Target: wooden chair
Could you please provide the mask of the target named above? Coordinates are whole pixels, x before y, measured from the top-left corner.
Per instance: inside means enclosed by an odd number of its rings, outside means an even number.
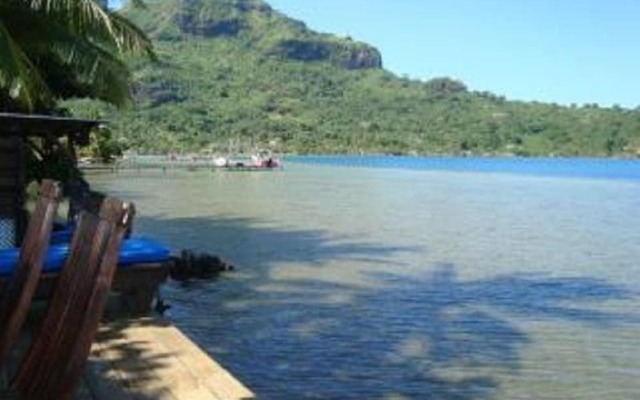
[[[83,212],[80,217],[70,245],[69,254],[59,278],[42,325],[36,333],[24,359],[10,385],[11,392],[17,399],[40,400],[49,399],[64,400],[71,399],[76,385],[83,370],[100,321],[117,264],[119,248],[133,217],[134,206],[114,198],[107,198],[103,203],[99,216]]]
[[[26,233],[20,248],[19,259],[17,266],[9,281],[8,285],[3,294],[0,304],[0,364],[4,364],[7,356],[20,334],[39,280],[53,225],[62,192],[59,184],[51,180],[43,180],[35,209],[29,221]]]

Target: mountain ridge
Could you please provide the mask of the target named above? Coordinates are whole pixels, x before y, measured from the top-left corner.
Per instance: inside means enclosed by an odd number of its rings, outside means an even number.
[[[381,53],[374,47],[362,42],[355,42],[349,38],[341,39],[334,35],[317,33],[309,30],[304,22],[292,19],[275,10],[267,3],[261,0],[169,0],[159,3],[159,7],[143,11],[130,7],[124,9],[128,16],[141,22],[141,25],[153,39],[175,41],[199,38],[241,37],[254,48],[260,49],[267,55],[302,61],[329,61],[334,64],[349,69],[382,68]],[[146,12],[156,13],[154,21],[163,21],[163,23],[147,24],[143,15]],[[265,31],[275,32],[271,35],[263,35]]]
[[[512,101],[489,92],[470,91],[463,82],[444,76],[422,81],[397,76],[383,68],[382,55],[375,47],[352,39],[310,30],[303,22],[291,19],[262,0],[160,0],[149,2],[147,10],[125,7],[122,12],[145,30],[154,40],[161,63],[151,64],[132,59],[136,107],[123,113],[81,101],[69,105],[76,113],[109,118],[122,144],[143,152],[189,151],[200,150],[221,151],[253,147],[269,147],[288,153],[356,153],[520,155],[525,156],[636,156],[640,154],[640,111],[620,108],[602,108],[595,104],[568,107],[535,102]]]

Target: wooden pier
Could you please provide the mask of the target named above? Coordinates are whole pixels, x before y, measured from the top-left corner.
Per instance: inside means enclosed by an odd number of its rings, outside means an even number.
[[[218,165],[214,157],[181,157],[174,159],[163,156],[139,156],[115,160],[117,161],[108,164],[100,163],[83,163],[79,164],[79,168],[84,171],[91,172],[111,172],[116,173],[120,171],[133,170],[139,171],[146,170],[159,170],[166,172],[177,170],[185,170],[194,171],[199,170],[222,171],[276,171],[282,169],[282,165],[279,159],[273,166],[257,166],[253,164],[251,159],[247,158],[233,160],[229,160],[229,164],[225,165]]]
[[[137,319],[121,320],[102,325],[94,345],[83,379],[83,384],[77,392],[76,400],[242,400],[255,398],[253,393],[170,323],[156,318],[147,317]]]

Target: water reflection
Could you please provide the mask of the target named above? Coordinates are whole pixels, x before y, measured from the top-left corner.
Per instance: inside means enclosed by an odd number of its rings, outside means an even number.
[[[472,280],[461,280],[454,265],[442,264],[424,267],[422,274],[406,273],[402,265],[393,265],[392,258],[400,253],[422,251],[415,248],[392,247],[333,238],[325,232],[273,229],[250,219],[224,218],[219,220],[187,219],[141,222],[147,230],[157,223],[185,232],[205,231],[227,250],[244,249],[248,254],[236,254],[250,273],[225,276],[215,282],[195,282],[185,286],[171,285],[164,291],[174,305],[170,316],[202,345],[236,373],[264,399],[501,399],[501,382],[508,376],[516,377],[522,373],[523,363],[522,353],[536,341],[532,325],[553,320],[600,329],[634,325],[639,322],[637,315],[601,306],[613,301],[631,300],[637,295],[629,289],[600,279],[585,277],[553,277],[548,275],[515,273]],[[312,267],[306,276],[273,275],[273,271],[284,264],[312,263]],[[331,266],[334,260],[350,260],[340,264],[343,268],[364,260],[365,267],[347,271]],[[537,392],[521,393],[522,398],[535,397]],[[323,274],[324,269],[331,270],[334,279]]]
[[[154,236],[167,241],[175,248],[191,248],[220,255],[240,267],[241,271],[252,275],[256,282],[267,284],[277,283],[281,279],[289,279],[294,277],[305,278],[309,276],[342,283],[363,284],[372,283],[364,272],[381,271],[403,267],[403,263],[396,260],[399,253],[425,253],[427,249],[417,246],[392,246],[379,244],[365,240],[354,235],[336,235],[326,230],[314,229],[284,229],[271,222],[254,218],[247,218],[227,216],[188,218],[166,218],[161,216],[152,218],[146,217],[139,218],[137,230],[144,232],[154,232]]]
[[[172,283],[163,289],[172,306],[168,316],[264,399],[567,399],[634,399],[640,391],[640,349],[638,341],[638,245],[638,184],[627,182],[524,178],[492,175],[457,174],[308,168],[254,177],[239,175],[145,177],[104,182],[110,193],[136,199],[140,213],[135,231],[151,234],[178,249],[187,248],[215,253],[236,265],[238,270],[213,282]]]

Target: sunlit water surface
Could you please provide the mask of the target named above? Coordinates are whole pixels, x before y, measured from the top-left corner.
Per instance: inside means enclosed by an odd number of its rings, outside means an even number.
[[[468,171],[352,167],[291,162],[281,172],[135,171],[89,176],[95,187],[137,202],[136,232],[158,238],[177,250],[185,248],[217,254],[238,268],[213,282],[169,283],[162,288],[162,295],[172,306],[167,316],[263,399],[640,399],[640,180]]]

